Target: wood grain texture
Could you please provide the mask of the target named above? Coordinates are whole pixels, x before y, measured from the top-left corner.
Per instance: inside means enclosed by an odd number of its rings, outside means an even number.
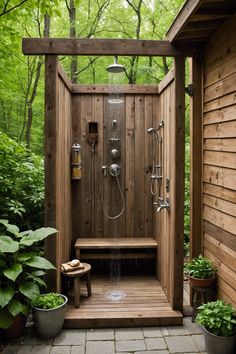
[[[110,55],[122,55],[155,56],[180,56],[184,55],[189,56],[196,55],[196,52],[189,46],[183,46],[179,48],[172,45],[169,41],[161,40],[162,41],[154,40],[144,40],[122,39],[97,39],[89,38],[91,39],[53,38],[23,38],[22,43],[22,50],[24,54],[29,55],[49,54],[62,55],[101,55],[105,56]]]
[[[49,56],[46,60],[46,97],[45,101],[46,109],[46,115],[45,132],[46,136],[45,153],[45,174],[46,178],[45,199],[45,225],[54,227],[59,231],[57,237],[51,238],[46,241],[46,252],[47,256],[57,268],[56,274],[52,275],[50,281],[50,288],[60,292],[61,285],[60,264],[70,259],[72,234],[71,232],[72,220],[71,185],[70,172],[71,136],[72,129],[71,124],[71,94],[64,80],[59,73],[57,58],[54,56]]]
[[[190,81],[194,86],[194,95],[190,99],[190,254],[191,258],[196,257],[201,253],[202,245],[202,194],[202,161],[203,157],[202,135],[203,93],[203,65],[200,59],[195,58],[190,60]]]
[[[117,284],[112,284],[108,278],[94,276],[91,281],[93,294],[89,299],[86,295],[86,288],[81,289],[82,295],[80,308],[76,309],[69,305],[67,310],[66,317],[64,324],[64,328],[92,328],[107,327],[105,328],[123,327],[150,326],[155,325],[182,324],[182,314],[177,311],[173,311],[158,281],[153,277],[146,276],[132,277],[122,277],[121,281]],[[123,291],[126,296],[115,302],[109,299],[108,295],[112,290],[119,291]]]

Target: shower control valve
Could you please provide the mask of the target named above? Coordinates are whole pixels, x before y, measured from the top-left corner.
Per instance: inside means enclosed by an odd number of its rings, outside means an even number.
[[[109,172],[112,177],[118,177],[120,173],[121,168],[120,165],[116,164],[111,164],[109,167]]]

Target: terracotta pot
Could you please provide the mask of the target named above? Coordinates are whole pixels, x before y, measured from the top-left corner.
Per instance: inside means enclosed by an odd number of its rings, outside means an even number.
[[[211,278],[205,279],[193,278],[189,276],[190,284],[192,286],[198,288],[206,288],[210,287],[215,284],[216,280],[216,278],[215,276]]]
[[[22,314],[18,314],[14,319],[14,320],[11,326],[5,330],[4,331],[4,337],[7,339],[11,339],[18,338],[22,336],[25,328],[26,321],[26,317]]]

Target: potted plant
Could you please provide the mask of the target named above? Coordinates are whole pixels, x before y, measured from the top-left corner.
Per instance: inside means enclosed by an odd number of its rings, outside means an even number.
[[[53,265],[41,255],[38,243],[50,235],[54,234],[58,231],[53,228],[41,228],[34,231],[28,230],[21,233],[17,226],[9,224],[7,220],[0,220],[0,225],[1,223],[6,231],[0,232],[0,329],[4,329],[5,336],[10,337],[17,337],[22,335],[27,316],[29,312],[32,300],[36,299],[40,293],[40,287],[45,286],[45,283],[42,278],[46,270],[55,269]]]
[[[214,283],[216,279],[216,269],[215,267],[209,259],[200,255],[199,256],[189,261],[184,264],[184,270],[185,274],[189,277],[190,283],[192,286],[199,287],[209,287],[214,284]]]
[[[41,338],[46,339],[53,338],[59,334],[62,328],[65,316],[66,309],[66,305],[68,300],[66,296],[56,293],[50,293],[46,294],[42,294],[35,299],[32,304],[32,310],[35,327],[38,334]]]
[[[202,305],[198,307],[198,313],[195,321],[203,327],[204,335],[206,347],[208,354],[231,354],[235,353],[236,345],[236,319],[234,310],[231,304],[227,304],[222,300],[216,300],[218,301],[209,302]]]

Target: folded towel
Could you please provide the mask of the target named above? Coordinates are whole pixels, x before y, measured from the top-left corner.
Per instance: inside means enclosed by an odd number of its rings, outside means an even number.
[[[79,263],[79,264],[75,266],[71,266],[71,262],[66,262],[68,263],[64,263],[61,265],[61,269],[62,271],[68,273],[66,272],[71,272],[77,270],[84,269],[84,265],[81,263]]]

